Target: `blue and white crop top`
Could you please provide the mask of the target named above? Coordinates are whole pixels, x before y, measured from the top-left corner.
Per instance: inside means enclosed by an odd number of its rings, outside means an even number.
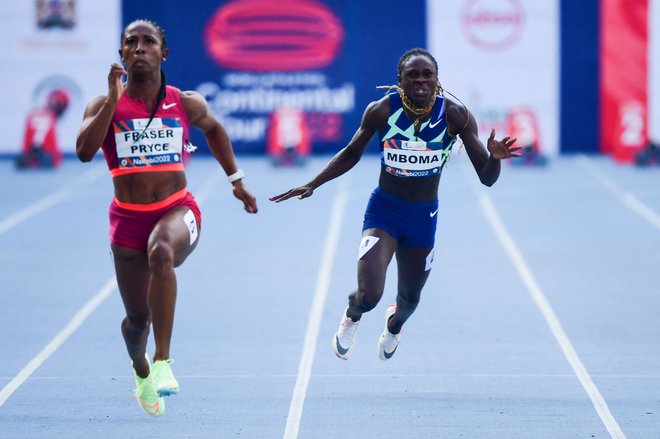
[[[419,133],[415,133],[414,121],[409,120],[405,113],[399,93],[389,93],[390,105],[390,114],[386,127],[379,132],[381,156],[381,166],[386,172],[399,177],[428,177],[439,175],[450,154],[456,137],[449,135],[445,109],[445,96],[436,96],[430,119],[420,124]]]

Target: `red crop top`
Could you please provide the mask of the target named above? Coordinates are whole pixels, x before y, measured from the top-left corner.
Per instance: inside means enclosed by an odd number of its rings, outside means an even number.
[[[133,173],[163,171],[183,171],[183,148],[188,139],[189,121],[180,98],[178,88],[166,85],[166,96],[159,105],[152,121],[148,124],[150,111],[144,103],[133,98],[124,93],[119,99],[107,134],[102,147],[112,177]]]

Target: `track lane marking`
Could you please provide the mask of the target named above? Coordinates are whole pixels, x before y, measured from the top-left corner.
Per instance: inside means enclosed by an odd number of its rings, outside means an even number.
[[[660,215],[643,203],[631,193],[626,191],[618,185],[611,179],[589,159],[584,155],[579,155],[577,161],[578,165],[591,177],[604,187],[630,209],[641,217],[660,230]]]
[[[63,188],[45,196],[33,203],[0,221],[0,235],[1,235],[24,221],[40,213],[65,200],[75,191],[78,185],[88,183],[93,181],[97,178],[104,174],[102,165],[98,165],[85,173],[80,177],[67,185]]]
[[[26,365],[0,392],[0,406],[1,408],[10,396],[62,345],[85,321],[111,294],[117,287],[116,280],[112,276],[103,286],[73,317],[61,331],[33,358]]]
[[[473,179],[469,179],[471,187],[477,197],[479,204],[495,234],[508,255],[537,307],[541,313],[555,339],[558,343],[564,355],[591,401],[598,415],[613,439],[626,439],[625,435],[610,411],[605,400],[592,379],[579,357],[553,309],[535,278],[532,272],[500,217],[491,199],[480,186],[475,183]],[[463,170],[465,177],[469,178],[464,166]]]
[[[330,222],[318,275],[316,287],[309,316],[305,335],[303,351],[300,360],[297,376],[289,409],[285,430],[283,435],[283,439],[296,439],[298,436],[303,409],[318,339],[318,335],[329,286],[333,263],[335,257],[348,196],[347,192],[348,182],[344,179],[332,205]]]

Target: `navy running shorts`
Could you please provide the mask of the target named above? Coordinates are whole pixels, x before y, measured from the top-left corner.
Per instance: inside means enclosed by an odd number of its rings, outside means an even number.
[[[435,200],[423,202],[413,202],[402,199],[386,192],[378,187],[372,193],[368,202],[363,223],[363,231],[370,228],[378,228],[387,232],[400,244],[408,247],[425,248],[434,247],[439,203]]]

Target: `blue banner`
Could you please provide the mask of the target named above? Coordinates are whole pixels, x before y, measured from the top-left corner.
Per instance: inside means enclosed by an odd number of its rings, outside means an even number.
[[[413,47],[426,47],[426,0],[415,0],[406,2],[375,0],[263,0],[197,1],[193,4],[168,0],[145,0],[138,2],[125,1],[123,5],[123,26],[140,17],[156,21],[165,31],[170,54],[163,66],[169,83],[184,90],[196,90],[204,96],[229,133],[237,153],[264,153],[275,138],[272,134],[275,112],[293,109],[301,112],[305,131],[313,152],[334,152],[345,146],[357,129],[366,105],[385,94],[375,86],[397,84],[397,63],[402,53]],[[203,136],[194,128],[191,132],[194,142],[204,144]]]

